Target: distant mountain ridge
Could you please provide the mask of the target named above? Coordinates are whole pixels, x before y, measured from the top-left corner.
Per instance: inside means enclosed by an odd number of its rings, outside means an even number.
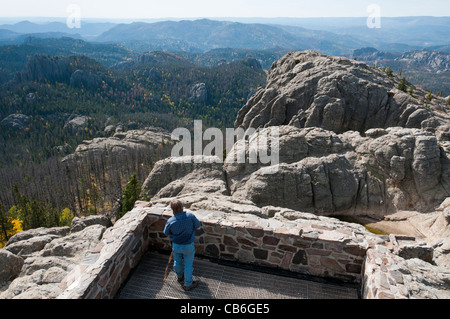
[[[60,22],[35,23],[25,20],[14,24],[6,24],[0,25],[0,30],[8,30],[20,35],[26,35],[40,33],[58,33],[62,35],[83,38],[89,40],[115,26],[116,23],[107,22],[97,23],[89,22],[91,23],[85,23],[81,21],[81,28],[69,28],[66,23]],[[4,39],[0,33],[0,40]]]
[[[153,23],[141,23],[121,24],[107,31],[95,39],[101,42],[157,41],[172,40],[177,40],[184,41],[201,50],[205,50],[222,47],[261,49],[267,49],[281,46],[286,47],[297,48],[308,45],[301,42],[300,39],[290,33],[273,26],[258,24],[246,24],[222,21],[216,21],[205,19],[192,21],[186,20],[176,22],[172,21],[168,21]]]
[[[106,42],[123,45],[128,48],[142,52],[159,50],[164,51],[202,52],[217,48],[252,49],[260,50],[278,48],[291,50],[315,50],[326,54],[350,56],[352,51],[359,48],[371,46],[383,51],[404,52],[414,49],[419,50],[426,48],[449,51],[450,17],[382,17],[382,27],[372,29],[367,26],[367,17],[356,18],[234,18],[190,19],[169,19],[161,21],[149,20],[142,22],[119,23],[119,21],[81,21],[81,28],[70,29],[61,19],[44,23],[35,23],[28,21],[22,21],[15,24],[0,24],[0,44],[20,44],[26,36],[31,36],[43,38],[69,36],[90,41]]]

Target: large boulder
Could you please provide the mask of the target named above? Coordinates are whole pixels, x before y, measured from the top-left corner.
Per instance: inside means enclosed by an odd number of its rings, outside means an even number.
[[[150,174],[143,184],[142,188],[147,195],[157,198],[164,197],[172,197],[189,193],[198,192],[228,194],[228,190],[219,158],[214,156],[187,156],[185,157],[170,157],[157,162]]]
[[[71,233],[74,233],[83,230],[87,227],[91,226],[92,225],[101,225],[107,228],[111,227],[113,225],[112,224],[111,220],[107,217],[103,215],[92,215],[90,216],[85,217],[79,218],[81,217],[75,217],[72,221],[70,229]]]
[[[23,258],[20,257],[4,249],[0,249],[0,282],[5,282],[18,275],[20,272],[24,262]]]
[[[72,72],[71,60],[69,58],[60,56],[53,56],[41,55],[37,54],[30,58],[22,72],[16,74],[16,80],[24,82],[31,81],[45,80],[62,82],[66,82]]]

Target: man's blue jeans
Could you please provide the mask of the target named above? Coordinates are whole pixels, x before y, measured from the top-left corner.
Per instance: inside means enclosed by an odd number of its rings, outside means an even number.
[[[184,285],[188,287],[192,285],[193,281],[192,272],[193,274],[193,263],[195,254],[195,250],[194,243],[189,244],[185,245],[181,245],[173,243],[172,245],[174,262],[174,270],[180,279],[184,273]],[[183,265],[183,258],[184,260],[184,268]]]

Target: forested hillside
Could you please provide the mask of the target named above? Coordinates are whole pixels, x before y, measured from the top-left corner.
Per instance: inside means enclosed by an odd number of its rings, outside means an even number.
[[[103,130],[107,124],[121,123],[126,125],[132,122],[134,127],[140,128],[150,125],[171,129],[180,124],[179,119],[203,119],[206,124],[222,127],[232,126],[235,115],[251,93],[265,81],[265,74],[255,59],[248,59],[211,67],[200,67],[176,55],[160,52],[143,54],[134,60],[126,59],[113,67],[108,67],[93,59],[83,56],[58,56],[36,55],[32,57],[20,72],[15,73],[14,79],[5,84],[0,92],[0,121],[12,114],[22,114],[28,117],[23,129],[16,129],[3,120],[0,132],[0,139],[4,146],[0,151],[0,165],[4,167],[10,164],[18,165],[30,161],[41,161],[60,153],[60,146],[69,145],[65,152],[71,152],[83,140],[103,135]],[[193,97],[191,91],[194,85],[204,82],[204,97]],[[89,119],[81,126],[74,127],[67,124],[71,119],[81,115]]]
[[[42,226],[59,225],[62,212],[76,214],[100,213],[112,208],[120,199],[122,188],[135,172],[142,181],[151,169],[152,163],[162,156],[167,156],[167,151],[161,150],[152,154],[141,152],[130,154],[126,157],[112,159],[107,157],[62,164],[60,160],[65,156],[75,151],[76,147],[85,140],[101,137],[107,137],[114,133],[104,129],[110,126],[119,127],[123,130],[140,129],[151,126],[165,129],[169,132],[178,127],[191,127],[193,119],[202,119],[205,125],[222,128],[232,127],[237,112],[257,88],[265,84],[266,74],[257,60],[248,56],[231,62],[217,63],[211,66],[200,66],[175,53],[153,52],[138,54],[114,45],[88,43],[83,41],[66,38],[59,40],[30,40],[22,45],[0,47],[0,77],[3,82],[0,92],[0,170],[0,209],[11,220],[26,219],[27,211],[42,210],[49,218],[42,218]]]

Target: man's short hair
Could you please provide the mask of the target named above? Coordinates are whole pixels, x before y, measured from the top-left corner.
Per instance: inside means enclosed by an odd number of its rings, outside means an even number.
[[[176,214],[183,212],[183,206],[182,201],[174,199],[176,200],[172,200],[170,205],[172,210],[173,210],[173,213]]]

